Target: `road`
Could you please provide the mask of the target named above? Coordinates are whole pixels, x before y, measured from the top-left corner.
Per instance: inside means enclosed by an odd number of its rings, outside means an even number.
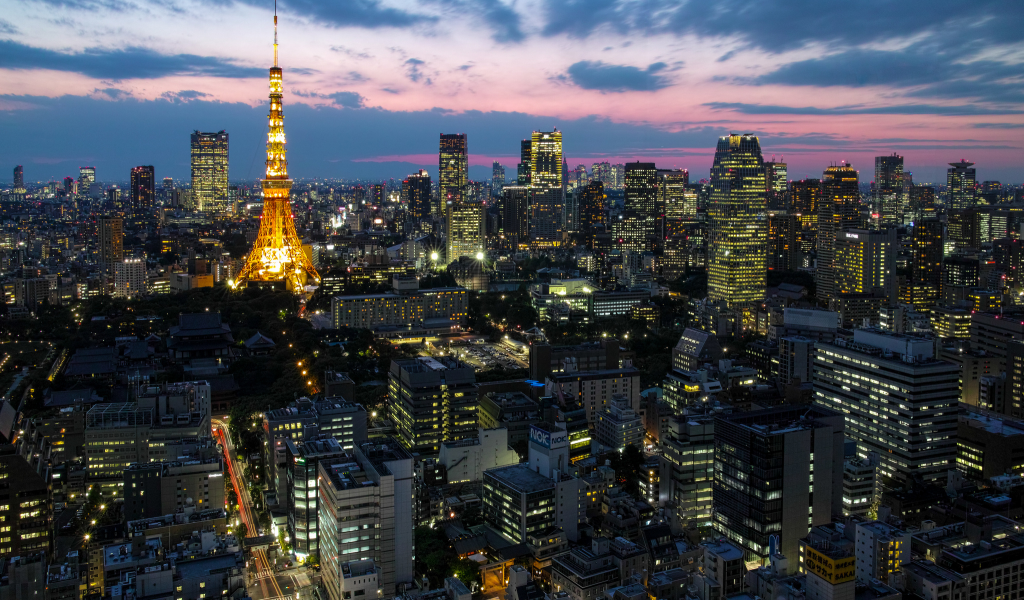
[[[242,468],[237,463],[237,455],[231,443],[226,424],[218,419],[213,419],[212,424],[215,436],[219,437],[223,446],[232,483],[239,501],[239,514],[246,528],[248,537],[258,537],[257,517],[252,507],[247,487],[242,485]],[[253,600],[274,600],[284,598],[293,598],[294,594],[286,595],[279,581],[280,577],[275,573],[264,550],[255,550],[251,555],[251,562],[248,566],[250,584],[258,584],[259,589],[250,589],[249,592]]]

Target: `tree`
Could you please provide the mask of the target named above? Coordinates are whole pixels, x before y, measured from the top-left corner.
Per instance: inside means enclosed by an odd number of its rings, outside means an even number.
[[[466,558],[456,561],[452,568],[453,575],[469,588],[473,589],[473,583],[476,583],[478,587],[482,582],[479,563],[470,559]]]

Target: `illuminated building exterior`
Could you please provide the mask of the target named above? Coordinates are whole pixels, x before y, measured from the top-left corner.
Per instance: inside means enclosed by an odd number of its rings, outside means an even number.
[[[533,131],[531,142],[530,184],[532,191],[530,211],[530,226],[531,244],[537,247],[551,247],[561,245],[563,236],[563,207],[564,201],[563,172],[562,133],[556,130],[551,132]]]
[[[258,236],[237,281],[238,286],[284,283],[288,289],[297,293],[302,293],[308,277],[319,284],[320,277],[297,236],[290,198],[291,181],[287,175],[286,144],[283,122],[283,92],[282,69],[278,66],[277,17],[275,13],[274,65],[270,70],[270,97],[269,132],[267,146],[266,175],[263,184],[264,201]],[[225,133],[225,165],[226,161],[226,137]]]
[[[624,204],[627,216],[635,216],[635,226],[630,228],[626,233],[628,245],[632,248],[644,250],[651,250],[653,238],[663,233],[664,205],[658,189],[659,173],[654,163],[627,163],[624,172]]]
[[[101,270],[108,275],[112,274],[114,269],[113,265],[124,260],[123,245],[124,238],[123,229],[123,220],[119,217],[101,217],[98,219],[100,266]]]
[[[868,293],[885,290],[893,267],[894,258],[898,251],[895,229],[872,231],[861,229],[849,229],[838,235],[835,244],[835,295],[855,293]]]
[[[492,173],[491,188],[492,196],[499,196],[501,189],[505,184],[505,167],[496,161],[494,161],[492,165]]]
[[[680,221],[696,219],[697,213],[697,196],[696,191],[689,187],[689,173],[686,169],[672,170],[663,170],[658,170],[659,203],[664,216],[665,225],[662,238],[673,234],[670,223],[674,221]]]
[[[868,452],[877,452],[880,458],[879,472],[882,476],[907,481],[919,477],[926,481],[945,481],[947,470],[954,467],[960,390],[960,365],[935,359],[933,340],[891,333],[876,329],[856,329],[851,341],[838,339],[831,343],[817,342],[814,363],[814,403],[845,414],[846,436],[857,443],[858,454],[865,457]]]
[[[450,263],[462,257],[468,257],[482,259],[481,255],[485,248],[485,206],[484,202],[460,200],[462,201],[452,201],[447,205],[446,214],[446,224],[447,248],[446,261]]]
[[[943,223],[937,219],[925,219],[915,223],[911,236],[911,275],[909,284],[910,302],[917,310],[925,309],[935,305],[938,301],[941,289],[944,246]]]
[[[192,203],[197,211],[215,214],[229,214],[232,209],[228,201],[228,163],[229,136],[224,130],[214,133],[194,131],[191,136],[191,159]]]
[[[844,230],[857,227],[859,223],[860,196],[858,186],[858,173],[848,162],[826,168],[821,184],[822,190],[818,208],[817,233],[817,266],[815,274],[818,300],[827,301],[835,297],[835,242]]]
[[[148,214],[154,209],[155,191],[155,178],[153,166],[138,166],[131,169],[130,205],[131,211],[136,215],[141,215]]]
[[[904,176],[904,158],[894,153],[893,155],[875,157],[874,189],[875,211],[879,213],[883,224],[896,224],[902,222],[905,201]]]
[[[438,193],[442,209],[446,211],[446,206],[451,203],[461,202],[464,198],[468,181],[468,140],[466,134],[441,134],[439,145],[439,166]]]
[[[947,200],[946,205],[947,209],[956,210],[970,208],[976,204],[976,170],[972,168],[975,163],[962,160],[956,163],[949,163],[951,168],[947,170]]]
[[[781,214],[770,214],[768,221],[768,242],[769,246],[767,266],[769,270],[778,270],[782,271],[795,270],[799,267],[798,260],[800,249],[798,243],[798,235],[801,226],[797,215],[779,213]]]
[[[593,236],[596,226],[604,225],[607,220],[604,205],[605,196],[603,183],[599,181],[593,181],[582,188],[578,188],[576,192],[579,196],[579,230],[583,235],[588,247],[593,249]]]
[[[790,186],[790,204],[789,209],[791,213],[797,216],[801,227],[799,235],[800,252],[805,255],[812,253],[816,248],[817,236],[818,208],[821,195],[821,182],[817,179],[805,179],[792,182]]]
[[[380,327],[412,327],[438,325],[450,328],[458,328],[465,324],[468,304],[468,294],[466,288],[425,288],[412,293],[397,294],[393,293],[363,295],[335,296],[332,300],[332,321],[334,328],[374,329]]]
[[[730,135],[719,140],[711,172],[711,190],[709,210],[708,275],[708,296],[711,301],[725,301],[730,308],[751,305],[763,299],[766,289],[767,253],[767,226],[765,192],[765,172],[758,137],[751,135]]]
[[[517,183],[521,186],[529,186],[531,181],[532,149],[532,139],[525,139],[521,141],[521,159],[517,166]]]
[[[478,394],[474,368],[455,359],[420,357],[392,361],[389,376],[389,407],[401,444],[411,452],[438,453],[442,442],[452,441],[477,435],[478,428],[477,405]]]
[[[422,219],[431,216],[431,180],[427,171],[420,169],[418,173],[410,174],[402,183],[402,196],[407,205],[407,209],[413,219]]]

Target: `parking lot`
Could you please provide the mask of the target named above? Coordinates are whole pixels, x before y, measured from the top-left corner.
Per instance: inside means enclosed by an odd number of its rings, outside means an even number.
[[[508,370],[526,368],[528,367],[528,360],[526,356],[515,355],[506,347],[499,344],[481,343],[472,343],[452,346],[451,353],[457,354],[460,359],[481,370],[498,369]]]

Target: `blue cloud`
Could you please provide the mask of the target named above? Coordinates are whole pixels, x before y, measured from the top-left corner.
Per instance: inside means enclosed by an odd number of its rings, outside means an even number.
[[[773,52],[783,52],[818,42],[852,46],[930,34],[950,47],[967,48],[973,45],[1013,44],[1019,40],[1019,25],[1024,19],[1024,3],[1001,0],[979,0],[968,3],[957,0],[852,0],[845,2],[820,2],[816,0],[792,0],[785,2],[765,2],[761,0],[717,0],[712,2],[669,0],[545,0],[543,34],[586,38],[603,29],[624,33],[693,35],[716,38],[738,38],[750,46]]]
[[[957,106],[949,106],[925,104],[912,104],[872,107],[860,105],[841,106],[832,108],[800,107],[724,102],[710,102],[703,105],[716,110],[725,110],[754,115],[880,115],[884,114],[899,115],[931,115],[954,116],[1024,114],[1024,109],[1005,109],[989,108],[971,105]]]
[[[359,94],[355,92],[345,91],[344,91],[326,95],[326,97],[333,99],[338,106],[346,108],[362,108],[364,105],[365,99]]]
[[[0,40],[0,55],[4,56],[6,67],[21,69],[45,69],[79,73],[99,79],[113,80],[158,78],[171,75],[200,75],[235,78],[264,76],[265,70],[239,66],[218,58],[188,54],[166,55],[145,48],[133,47],[112,50],[97,48],[91,48],[79,53],[66,53],[30,46],[7,40]]]
[[[571,65],[567,70],[568,79],[577,86],[588,89],[610,92],[641,91],[653,91],[669,86],[669,81],[658,73],[667,67],[666,63],[660,62],[653,63],[644,69],[632,66],[606,64],[601,61],[581,61]]]
[[[353,26],[373,29],[390,27],[399,28],[410,27],[420,24],[437,21],[433,17],[384,6],[377,0],[281,0],[281,13],[299,15],[312,19],[319,23],[337,27]],[[266,9],[272,5],[266,0],[236,0],[250,5]]]
[[[501,43],[518,43],[524,40],[526,36],[522,29],[522,19],[520,15],[515,9],[499,0],[425,0],[429,3],[439,5],[459,13],[478,17],[492,29],[492,40]]]

